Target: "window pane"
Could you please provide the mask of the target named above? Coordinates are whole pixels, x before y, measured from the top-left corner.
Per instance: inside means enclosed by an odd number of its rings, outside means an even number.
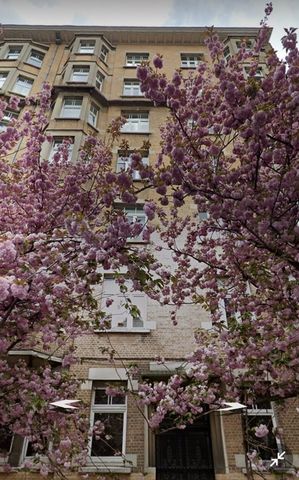
[[[1,89],[4,84],[8,74],[7,72],[0,72],[0,87]]]
[[[87,82],[88,80],[89,71],[89,67],[84,67],[84,66],[82,67],[73,67],[71,81],[78,82]]]
[[[94,53],[95,45],[95,41],[91,40],[81,40],[80,43],[79,49],[79,53],[92,54]]]
[[[100,56],[101,60],[104,60],[102,61],[106,62],[109,50],[103,45],[101,48]]]
[[[81,97],[68,97],[64,99],[61,115],[61,117],[68,118],[80,118],[82,99]]]
[[[263,460],[270,460],[276,456],[278,451],[277,445],[275,437],[273,433],[273,428],[272,415],[248,415],[249,433],[249,444],[248,446],[251,451],[255,449]],[[255,436],[255,428],[262,424],[267,426],[269,433],[265,437],[259,438]]]
[[[128,53],[126,56],[126,65],[129,66],[135,66],[142,65],[140,64],[144,61],[147,61],[149,57],[149,54],[147,53]]]
[[[7,427],[0,427],[0,454],[8,455],[10,451],[12,442],[13,435],[12,434]]]
[[[6,59],[14,60],[18,59],[19,56],[21,52],[22,48],[22,46],[10,46],[6,55]]]
[[[96,389],[95,392],[94,404],[100,404],[104,405],[108,404],[108,397],[106,393],[105,394],[105,389]]]
[[[104,77],[98,70],[96,77],[96,87],[100,92],[101,90],[103,85]]]
[[[44,55],[43,53],[35,50],[32,50],[27,62],[34,66],[39,67],[41,66],[43,61]]]
[[[94,413],[94,422],[99,421],[103,422],[105,426],[105,435],[102,439],[96,440],[93,436],[91,452],[91,456],[114,456],[117,452],[122,452],[123,442],[123,413]],[[105,436],[112,437],[106,439]]]
[[[30,93],[31,88],[33,84],[33,80],[22,76],[19,76],[14,86],[13,91],[15,93],[17,93],[21,95],[26,96]]]

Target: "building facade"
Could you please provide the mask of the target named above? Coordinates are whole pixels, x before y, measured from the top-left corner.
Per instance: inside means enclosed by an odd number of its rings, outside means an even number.
[[[150,412],[140,411],[135,393],[138,381],[143,378],[155,380],[163,379],[178,368],[183,368],[186,355],[194,348],[194,330],[198,328],[211,328],[211,322],[207,312],[197,306],[185,306],[180,312],[177,327],[172,327],[169,307],[161,306],[141,293],[132,293],[131,300],[140,309],[140,318],[132,318],[123,307],[120,293],[111,273],[106,271],[101,291],[103,302],[107,296],[114,297],[113,307],[107,312],[111,319],[111,329],[105,333],[97,331],[76,340],[77,352],[81,362],[73,369],[82,382],[81,397],[89,406],[91,426],[100,418],[108,421],[113,439],[111,445],[104,445],[94,440],[90,443],[90,459],[82,473],[88,473],[95,478],[100,474],[109,478],[161,480],[238,480],[245,479],[245,448],[241,413],[213,413],[203,422],[184,432],[176,432],[163,436],[155,435],[148,427],[145,418]],[[54,86],[54,100],[47,131],[54,139],[45,144],[41,156],[49,162],[65,138],[72,139],[68,160],[75,162],[84,139],[87,134],[105,137],[107,127],[112,120],[120,115],[128,119],[122,130],[122,139],[128,142],[131,150],[141,150],[144,163],[152,164],[160,150],[160,127],[165,120],[168,111],[163,107],[155,107],[151,101],[143,97],[136,75],[136,68],[143,61],[151,60],[156,53],[163,54],[165,74],[170,77],[177,67],[187,72],[195,69],[199,62],[211,62],[205,42],[206,28],[164,27],[147,28],[131,27],[79,27],[6,25],[3,29],[0,47],[0,94],[4,96],[17,95],[23,98],[39,92],[44,81]],[[291,399],[282,405],[266,404],[247,412],[253,419],[260,418],[284,429],[282,441],[272,435],[270,440],[277,452],[286,451],[290,464],[299,467],[299,416],[296,410],[297,400]],[[259,31],[253,28],[218,28],[217,32],[226,45],[224,54],[227,61],[240,47],[240,42],[245,38],[251,47]],[[27,440],[13,439],[10,445],[2,450],[2,462],[10,460],[14,468],[12,474],[0,473],[0,478],[21,478],[18,468],[31,453]],[[130,165],[129,152],[116,145],[113,149],[115,171],[119,172]],[[115,400],[104,393],[106,386],[111,384],[128,386],[131,393],[127,399]],[[129,217],[140,222],[144,220],[142,205],[147,195],[142,193],[137,207],[124,206]],[[32,358],[36,365],[43,361],[43,352],[18,351],[11,354],[27,359]],[[8,110],[0,123],[0,130],[4,131],[14,113]],[[127,369],[139,368],[139,373],[128,382]],[[278,478],[287,478],[288,465],[284,463],[284,470],[278,471]],[[262,75],[265,67],[261,56],[258,74]],[[107,359],[107,352],[112,349],[116,352],[113,359]],[[134,172],[134,181],[141,182],[139,174]],[[135,245],[142,244],[141,238],[133,238]],[[165,358],[165,365],[155,361],[159,357]],[[264,452],[265,465],[269,466],[270,460]],[[164,253],[163,262],[172,262]],[[36,473],[25,478],[39,478]],[[74,474],[69,478],[81,478]],[[266,478],[272,478],[266,471]]]

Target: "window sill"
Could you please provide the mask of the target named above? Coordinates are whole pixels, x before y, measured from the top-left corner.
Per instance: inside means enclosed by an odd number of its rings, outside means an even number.
[[[132,467],[122,466],[121,465],[117,466],[111,463],[107,462],[105,462],[105,466],[103,466],[103,463],[99,463],[94,462],[91,466],[82,467],[81,471],[84,473],[90,473],[94,472],[105,473],[130,474],[132,471]],[[96,458],[98,462],[98,457],[96,457]]]
[[[139,98],[143,98],[144,100],[145,96],[143,95],[122,95],[120,97],[125,99],[132,98],[134,99]]]
[[[28,62],[24,62],[23,61],[24,65],[36,68],[39,70],[42,68],[42,64],[41,66],[34,65]]]
[[[129,131],[120,131],[121,134],[138,135],[149,135],[152,133],[148,131],[146,132],[130,131]]]
[[[147,334],[151,332],[152,331],[148,328],[133,328],[131,329],[119,327],[118,328],[108,329],[102,329],[104,330],[97,329],[93,331],[96,333],[106,333],[106,332],[110,334],[111,333],[121,333],[140,334]]]
[[[77,120],[75,121],[83,120],[79,117],[80,118],[76,117],[55,117],[55,120],[61,121],[64,120]]]

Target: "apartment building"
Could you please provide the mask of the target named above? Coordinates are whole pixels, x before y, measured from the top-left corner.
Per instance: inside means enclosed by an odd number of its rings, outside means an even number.
[[[154,434],[148,427],[144,417],[151,412],[140,411],[134,396],[138,381],[143,378],[155,380],[164,379],[178,368],[183,368],[185,356],[194,348],[194,330],[198,328],[211,328],[209,313],[197,306],[185,306],[180,312],[177,327],[172,327],[169,307],[160,305],[139,292],[131,292],[131,301],[139,307],[140,318],[132,318],[123,306],[120,292],[111,272],[106,271],[101,289],[104,309],[104,298],[113,296],[115,301],[107,312],[111,319],[111,328],[108,332],[96,331],[75,341],[80,362],[73,369],[82,382],[81,397],[89,406],[91,426],[99,419],[109,422],[112,439],[110,446],[94,439],[90,445],[90,459],[82,471],[97,479],[100,473],[105,478],[164,480],[245,480],[245,449],[241,414],[233,412],[229,414],[215,412],[184,431],[171,431],[165,435]],[[151,60],[156,53],[163,54],[165,74],[171,76],[175,68],[182,68],[187,73],[195,69],[199,62],[209,62],[210,58],[204,42],[207,29],[188,27],[101,27],[4,25],[0,42],[0,94],[6,96],[17,95],[23,98],[40,91],[43,82],[49,82],[54,87],[54,100],[47,130],[53,137],[53,141],[46,143],[41,155],[50,161],[65,137],[70,139],[69,160],[75,162],[85,136],[89,134],[104,137],[109,123],[120,114],[128,119],[122,130],[122,138],[128,141],[131,150],[141,149],[144,163],[153,163],[160,148],[159,128],[165,120],[168,111],[163,107],[155,107],[151,101],[143,97],[136,75],[136,68],[142,61]],[[247,412],[250,417],[284,428],[283,441],[270,434],[268,441],[277,453],[285,450],[290,464],[299,467],[299,416],[296,410],[296,400],[290,399],[283,406],[267,402],[259,409],[254,407]],[[2,463],[9,460],[15,469],[12,474],[0,473],[0,478],[24,478],[17,470],[24,460],[32,455],[27,439],[14,439],[8,445],[2,440]],[[239,49],[242,38],[252,45],[259,30],[254,28],[218,28],[218,33],[226,45],[224,54],[227,59]],[[127,399],[115,399],[105,394],[106,385],[112,384],[128,386],[132,393]],[[126,169],[130,163],[130,152],[124,152],[115,144],[113,151],[115,171]],[[128,216],[143,222],[145,218],[142,206],[147,194],[142,193],[137,207],[122,205]],[[32,360],[31,365],[43,364],[45,354],[41,351],[15,351],[13,355]],[[0,123],[0,131],[4,130],[15,113],[8,110]],[[138,373],[128,382],[127,369],[138,367]],[[287,463],[276,478],[286,478]],[[116,352],[112,361],[107,358],[107,351],[112,349]],[[131,240],[134,244],[144,246],[142,239],[137,237]],[[270,459],[265,450],[261,452],[267,467]],[[259,74],[262,75],[265,68],[261,57]],[[163,252],[163,261],[171,264],[171,259]],[[133,173],[135,182],[141,182],[138,172]],[[158,362],[155,357],[164,357],[165,365]],[[39,478],[37,474],[30,474],[30,478]],[[59,363],[59,356],[51,361]],[[266,478],[275,478],[266,472]],[[73,474],[69,478],[82,478]],[[117,450],[123,455],[114,455]]]

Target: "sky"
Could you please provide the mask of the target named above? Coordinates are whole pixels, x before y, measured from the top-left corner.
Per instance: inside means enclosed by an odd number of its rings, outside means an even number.
[[[0,0],[1,23],[29,24],[78,25],[97,25],[124,26],[128,25],[145,26],[209,26],[213,25],[217,27],[244,26],[257,27],[263,15],[265,0],[8,0]],[[280,39],[284,34],[283,27],[299,27],[299,0],[273,0],[274,10],[269,23],[273,28],[271,42],[275,49],[279,51],[279,56],[283,55],[280,44]]]

